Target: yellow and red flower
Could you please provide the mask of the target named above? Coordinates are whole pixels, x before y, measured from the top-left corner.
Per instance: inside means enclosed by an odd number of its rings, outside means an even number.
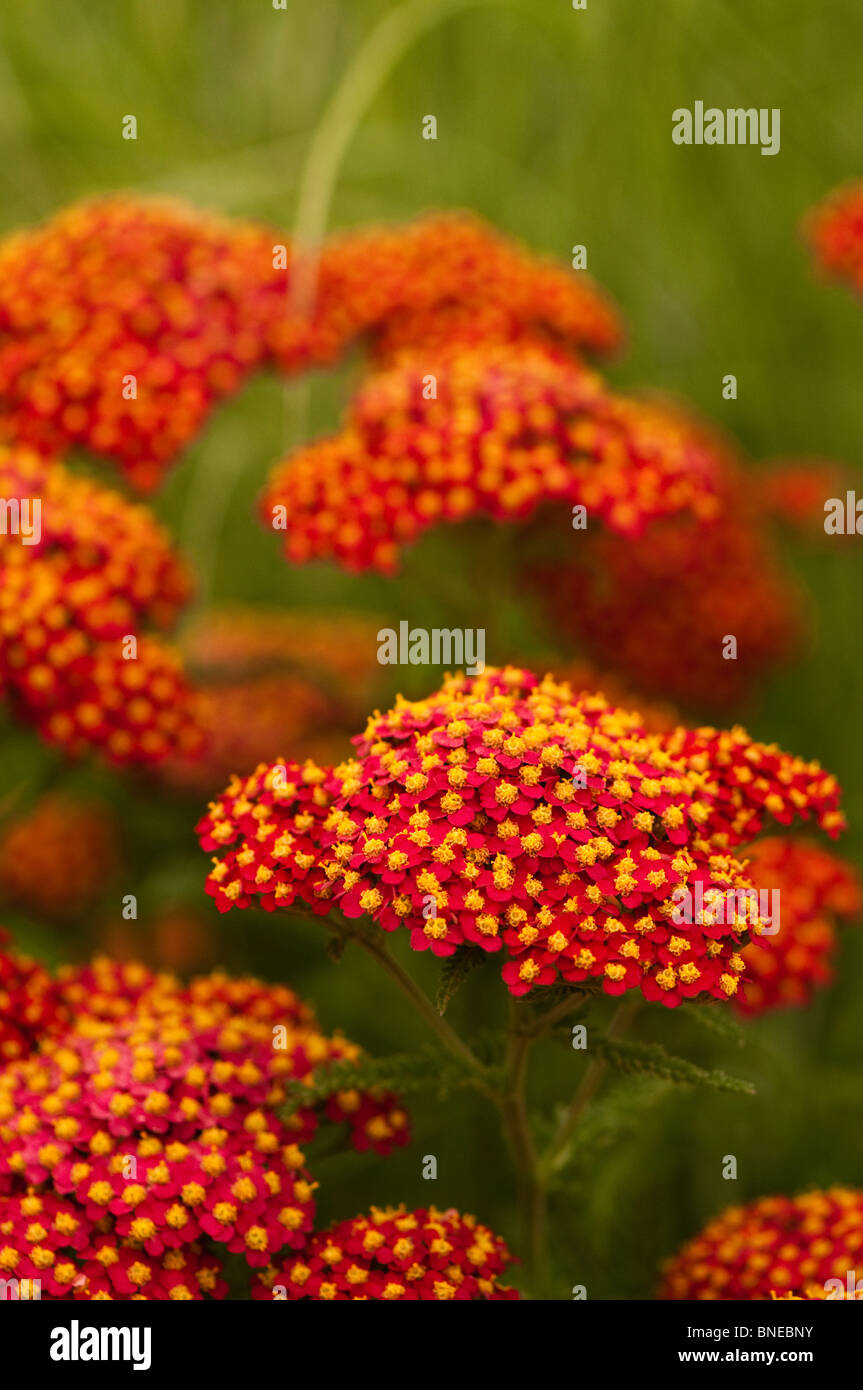
[[[577,694],[569,686],[513,669],[487,669],[482,676],[448,678],[434,695],[373,716],[356,743],[358,757],[333,769],[263,764],[247,779],[235,778],[197,827],[203,849],[218,851],[206,888],[221,911],[254,903],[270,910],[299,901],[317,913],[337,908],[348,918],[368,917],[384,930],[408,929],[413,948],[448,957],[463,943],[503,956],[503,978],[516,996],[559,980],[575,984],[594,981],[612,995],[636,988],[669,1006],[697,996],[733,997],[744,967],[739,949],[762,927],[756,915],[700,913],[678,925],[677,898],[687,890],[693,898],[753,886],[736,854],[769,819],[788,825],[796,816],[812,816],[831,834],[842,828],[837,785],[820,767],[753,741],[742,729],[646,731],[637,713],[613,708],[600,694]]]
[[[863,1192],[835,1186],[825,1191],[814,1191],[792,1198],[783,1196],[765,1197],[747,1205],[728,1208],[665,1264],[659,1298],[675,1300],[764,1300],[774,1297],[820,1298],[846,1296],[849,1285],[853,1291],[857,1276],[849,1282],[848,1277],[863,1261]],[[824,1289],[830,1279],[844,1286],[846,1295],[836,1286]]]
[[[329,1301],[362,1300],[389,1301],[493,1301],[519,1298],[516,1290],[501,1283],[500,1276],[513,1259],[502,1239],[467,1215],[462,1215],[452,1208],[442,1211],[434,1207],[409,1211],[403,1206],[371,1209],[369,1215],[343,1221],[315,1234],[302,1254],[269,1268],[257,1278],[252,1297],[279,1301],[305,1299]]]
[[[157,639],[139,633],[143,625],[167,626],[190,591],[189,576],[150,511],[23,449],[0,451],[0,494],[6,499],[40,501],[39,534],[30,545],[19,535],[0,535],[0,688],[19,717],[35,725],[41,736],[75,754],[96,750],[113,763],[154,763],[174,750],[193,750],[200,737],[195,720],[195,699],[184,678],[177,656]]]
[[[828,983],[832,977],[832,962],[838,946],[837,921],[858,918],[861,912],[861,885],[855,867],[816,843],[796,838],[770,837],[756,842],[747,853],[747,869],[758,889],[779,894],[780,916],[778,933],[756,937],[742,952],[746,968],[745,988],[735,1001],[741,1012],[752,1017],[776,1007],[808,1004],[816,987]]]

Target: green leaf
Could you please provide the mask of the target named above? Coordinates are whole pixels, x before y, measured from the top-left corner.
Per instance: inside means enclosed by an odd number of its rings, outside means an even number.
[[[681,1004],[676,1012],[686,1018],[691,1020],[701,1027],[735,1046],[742,1047],[747,1040],[746,1029],[733,1015],[728,1005],[721,1002],[711,1003],[700,1003]]]
[[[443,1016],[453,996],[470,973],[479,966],[487,961],[489,955],[480,948],[468,945],[460,945],[453,954],[444,960],[436,1000],[436,1006],[439,1014]]]
[[[393,1091],[403,1095],[424,1090],[435,1091],[441,1099],[457,1088],[477,1086],[478,1082],[474,1071],[446,1053],[429,1046],[415,1053],[397,1054],[382,1058],[362,1058],[358,1062],[342,1061],[320,1067],[307,1080],[287,1083],[285,1104],[281,1110],[282,1118],[288,1119],[297,1108],[319,1104],[337,1093],[349,1090],[372,1091]]]
[[[755,1094],[755,1087],[751,1082],[731,1075],[723,1071],[703,1068],[685,1059],[668,1054],[662,1045],[611,1040],[606,1037],[594,1041],[592,1051],[609,1065],[627,1074],[644,1074],[677,1084],[704,1087],[711,1089],[750,1095]]]

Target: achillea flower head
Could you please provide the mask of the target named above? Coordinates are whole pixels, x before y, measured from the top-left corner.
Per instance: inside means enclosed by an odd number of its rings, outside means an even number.
[[[848,281],[855,290],[863,293],[863,182],[853,182],[835,190],[817,207],[809,213],[805,228],[816,263],[827,274],[835,278]]]
[[[166,536],[147,509],[22,449],[0,452],[0,494],[6,499],[40,500],[39,533],[29,545],[20,534],[0,536],[0,686],[18,716],[34,725],[43,738],[75,755],[96,750],[113,763],[154,763],[175,749],[193,750],[199,738],[194,712],[195,699],[184,679],[177,656],[155,638],[139,634],[142,625],[166,626],[174,617],[190,588],[187,570],[171,549]],[[124,655],[124,642],[131,636],[138,643],[135,657]]]
[[[675,1300],[765,1300],[773,1297],[824,1298],[826,1281],[836,1280],[846,1287],[848,1273],[859,1267],[863,1245],[863,1192],[836,1186],[824,1191],[812,1191],[793,1198],[778,1196],[763,1198],[747,1205],[729,1207],[665,1264],[659,1298]]]
[[[13,821],[0,839],[0,897],[32,915],[61,921],[78,915],[100,897],[118,867],[120,856],[114,822],[105,806],[60,795],[50,795],[42,798],[28,813]]]
[[[68,207],[43,226],[9,236],[0,243],[0,395],[5,437],[48,453],[62,453],[75,446],[117,461],[130,481],[143,491],[154,488],[168,463],[200,429],[212,404],[238,387],[264,356],[268,323],[284,304],[285,271],[273,272],[273,235],[267,228],[215,218],[170,200],[114,196]]]
[[[780,907],[779,931],[774,935],[760,935],[742,951],[746,969],[745,989],[735,1002],[741,1013],[754,1017],[777,1007],[808,1004],[816,987],[829,983],[832,977],[832,962],[838,946],[837,922],[861,916],[861,884],[854,866],[814,842],[794,837],[770,837],[756,842],[747,853],[747,870],[759,891],[778,892]]]
[[[733,997],[744,967],[739,948],[762,927],[756,915],[703,913],[677,926],[674,891],[713,893],[752,886],[734,852],[757,834],[769,816],[786,825],[797,815],[812,816],[832,834],[841,827],[835,780],[811,764],[751,740],[745,731],[687,730],[648,734],[636,713],[613,708],[600,694],[575,694],[569,686],[516,669],[488,670],[481,676],[448,678],[436,694],[373,716],[357,744],[357,758],[334,769],[260,766],[247,780],[235,779],[197,827],[203,848],[219,851],[206,887],[221,911],[255,904],[271,909],[300,900],[318,913],[337,907],[347,918],[368,917],[384,930],[409,929],[413,948],[447,957],[465,942],[503,956],[503,978],[516,996],[551,983],[597,981],[611,995],[635,988],[669,1006],[697,996]]]
[[[475,342],[493,336],[503,342],[544,333],[548,339],[587,353],[607,353],[619,347],[623,336],[620,319],[609,299],[583,271],[576,275],[559,264],[523,249],[469,213],[424,216],[407,225],[351,231],[332,238],[323,247],[317,264],[315,305],[307,321],[277,316],[268,343],[281,367],[292,371],[310,361],[317,364],[335,360],[353,340],[364,335],[379,354],[388,355],[401,347],[452,340],[455,317],[460,325],[459,336]]]
[[[45,969],[29,957],[10,948],[8,933],[0,929],[0,1065],[25,1056],[33,1051],[44,1034],[60,1030],[68,1025],[69,1015],[55,983]]]
[[[316,1232],[303,1253],[266,1270],[257,1280],[252,1296],[259,1299],[344,1301],[349,1300],[402,1301],[493,1301],[519,1298],[516,1290],[501,1283],[500,1276],[513,1259],[502,1239],[467,1215],[461,1215],[453,1208],[442,1211],[434,1207],[409,1211],[403,1206],[371,1209],[369,1215],[337,1223],[327,1230]]]
[[[261,502],[264,523],[285,530],[287,558],[296,562],[332,557],[351,570],[394,570],[401,549],[434,524],[480,515],[498,521],[525,521],[547,502],[565,509],[581,505],[609,530],[627,536],[638,535],[649,521],[686,510],[699,518],[713,514],[718,480],[715,455],[686,427],[648,404],[613,396],[594,374],[559,350],[519,343],[440,350],[432,357],[418,353],[369,378],[356,394],[343,433],[302,448],[275,469]],[[436,395],[428,399],[423,386],[430,371],[438,372]]]

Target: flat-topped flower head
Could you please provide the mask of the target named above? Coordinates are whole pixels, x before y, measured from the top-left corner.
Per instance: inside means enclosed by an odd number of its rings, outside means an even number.
[[[324,242],[315,270],[315,299],[310,314],[300,319],[283,313],[274,320],[267,343],[284,369],[335,360],[353,340],[364,336],[378,357],[390,357],[404,347],[431,346],[444,342],[512,341],[537,335],[580,352],[602,354],[618,349],[623,336],[620,318],[610,299],[583,270],[576,275],[552,259],[536,255],[466,212],[424,216],[404,225],[347,231]]]
[[[285,272],[273,273],[273,233],[264,227],[216,218],[167,199],[113,196],[71,206],[41,227],[11,235],[0,242],[0,394],[5,436],[51,453],[78,447],[116,461],[136,488],[152,490],[173,457],[198,432],[214,402],[236,389],[265,353],[267,325],[284,302]]]
[[[753,1016],[775,1008],[809,1004],[816,988],[830,982],[838,943],[837,923],[856,919],[861,915],[861,887],[858,873],[851,864],[814,842],[794,837],[770,837],[757,841],[747,853],[747,869],[760,893],[774,894],[779,913],[772,932],[755,938],[742,952],[746,967],[745,991],[735,1000],[742,1013]]]
[[[512,1258],[502,1239],[470,1216],[433,1207],[409,1211],[403,1206],[371,1209],[370,1213],[316,1232],[303,1253],[266,1270],[259,1278],[252,1297],[277,1300],[492,1301],[519,1298],[516,1290],[501,1283],[500,1277]]]
[[[446,957],[466,943],[500,955],[504,980],[516,996],[555,982],[595,982],[614,995],[633,988],[670,1006],[690,997],[733,997],[744,967],[739,950],[762,925],[750,902],[738,913],[735,894],[753,887],[736,852],[772,818],[785,825],[796,816],[813,816],[832,834],[841,827],[836,781],[817,766],[753,741],[742,729],[646,731],[637,713],[614,708],[603,696],[511,668],[448,680],[425,701],[399,700],[391,712],[372,716],[353,760],[332,770],[290,767],[279,799],[273,781],[284,783],[284,769],[262,767],[244,782],[237,778],[198,826],[203,848],[221,850],[206,886],[222,910],[254,902],[271,908],[301,900],[319,912],[337,908],[348,918],[366,917],[385,930],[407,929],[414,948]]]
[[[614,396],[592,372],[560,350],[531,342],[448,347],[400,357],[398,363],[370,377],[356,394],[343,432],[301,449],[276,468],[261,502],[264,523],[285,531],[287,557],[295,562],[332,557],[350,569],[393,570],[401,549],[434,525],[479,516],[495,521],[525,522],[546,502],[569,514],[578,505],[606,529],[630,537],[653,519],[686,511],[700,518],[713,514],[721,461],[684,423],[645,403]]]
[[[665,1264],[659,1298],[675,1300],[764,1300],[777,1297],[815,1298],[844,1298],[855,1289],[863,1240],[863,1192],[837,1186],[824,1191],[811,1191],[796,1197],[765,1197],[747,1205],[729,1207]]]
[[[0,495],[16,503],[27,530],[0,535],[0,685],[18,717],[34,725],[42,737],[76,755],[94,750],[114,764],[155,763],[174,750],[192,751],[198,743],[194,699],[175,653],[140,629],[170,624],[191,590],[187,571],[149,510],[22,449],[0,450]]]

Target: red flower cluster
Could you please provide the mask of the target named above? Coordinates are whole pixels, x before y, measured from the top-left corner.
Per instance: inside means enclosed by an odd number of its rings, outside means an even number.
[[[857,1267],[859,1271],[863,1244],[863,1192],[836,1187],[823,1191],[813,1191],[794,1198],[780,1196],[763,1198],[746,1206],[733,1206],[712,1221],[665,1266],[659,1298],[675,1300],[763,1300],[777,1296],[815,1299],[853,1297],[857,1275],[847,1278]]]
[[[61,920],[79,915],[104,892],[119,864],[119,848],[113,821],[105,805],[52,794],[43,798],[30,812],[15,820],[0,840],[0,898],[35,916]]]
[[[397,1208],[372,1208],[370,1214],[341,1222],[315,1235],[301,1254],[258,1276],[252,1297],[278,1300],[481,1301],[518,1299],[517,1291],[500,1283],[498,1278],[512,1258],[502,1239],[467,1215],[461,1215],[452,1208],[442,1212],[433,1207],[408,1212],[403,1205]]]
[[[826,198],[823,203],[809,214],[806,228],[816,261],[827,274],[850,282],[857,291],[863,292],[863,183],[856,182],[837,189]]]
[[[28,1054],[35,1048],[40,1037],[47,1031],[57,1031],[64,1026],[67,1016],[55,984],[46,970],[32,959],[7,948],[8,934],[0,928],[0,1065]]]
[[[746,969],[745,991],[735,1000],[742,1014],[755,1015],[780,1006],[808,1004],[816,986],[827,983],[832,977],[831,963],[837,947],[836,919],[852,920],[861,913],[861,886],[856,870],[844,860],[816,844],[803,839],[772,837],[756,842],[748,852],[747,870],[758,889],[778,892],[780,908],[779,933],[760,936],[742,951]]]
[[[638,534],[650,520],[685,510],[703,519],[715,510],[716,459],[693,432],[648,404],[613,396],[595,375],[564,353],[532,342],[493,343],[472,347],[438,348],[433,355],[414,352],[371,378],[357,391],[344,432],[299,450],[275,470],[262,501],[263,520],[286,533],[287,554],[294,562],[333,557],[349,568],[393,570],[401,548],[439,521],[460,521],[477,514],[499,521],[526,520],[544,503],[584,507],[614,533]]]
[[[677,896],[752,887],[734,851],[756,835],[769,816],[783,825],[809,814],[833,834],[841,827],[836,781],[817,766],[752,741],[743,730],[647,732],[637,714],[611,707],[602,695],[573,693],[569,686],[513,669],[489,670],[477,678],[448,678],[439,692],[371,718],[353,760],[334,769],[263,764],[245,781],[236,777],[197,827],[203,848],[220,851],[206,885],[221,911],[254,903],[270,909],[300,901],[320,913],[337,906],[348,919],[366,915],[385,930],[409,929],[413,948],[447,957],[465,942],[504,956],[503,978],[516,996],[560,979],[576,985],[594,979],[611,995],[635,988],[671,1007],[689,997],[733,997],[744,968],[740,948],[761,923],[752,915],[698,913],[678,926]]]
[[[312,1224],[314,1187],[299,1147],[313,1136],[319,1119],[316,1107],[303,1104],[281,1119],[288,1084],[302,1082],[334,1060],[357,1060],[360,1050],[342,1038],[322,1035],[311,1011],[290,990],[217,974],[192,981],[185,990],[171,977],[99,961],[90,969],[66,971],[51,996],[67,1016],[42,1034],[38,1051],[0,1070],[0,1268],[17,1277],[41,1277],[51,1296],[177,1298],[224,1295],[218,1262],[202,1254],[202,1243],[213,1242],[243,1256],[251,1267],[263,1267],[286,1246],[298,1251],[306,1244]],[[384,1153],[407,1138],[406,1118],[392,1095],[339,1092],[326,1107],[330,1118],[348,1123],[355,1145]],[[44,1218],[37,1225],[21,1224],[26,1210]]]
[[[0,687],[20,717],[34,724],[42,737],[74,754],[96,749],[114,763],[156,762],[172,750],[193,748],[199,737],[194,720],[194,699],[183,678],[177,658],[158,639],[136,635],[143,624],[168,625],[189,593],[188,574],[148,510],[23,450],[0,452],[0,497],[31,508],[39,523],[28,526],[33,544],[24,533],[0,535]],[[136,656],[126,659],[123,642],[131,636],[137,643]]]

